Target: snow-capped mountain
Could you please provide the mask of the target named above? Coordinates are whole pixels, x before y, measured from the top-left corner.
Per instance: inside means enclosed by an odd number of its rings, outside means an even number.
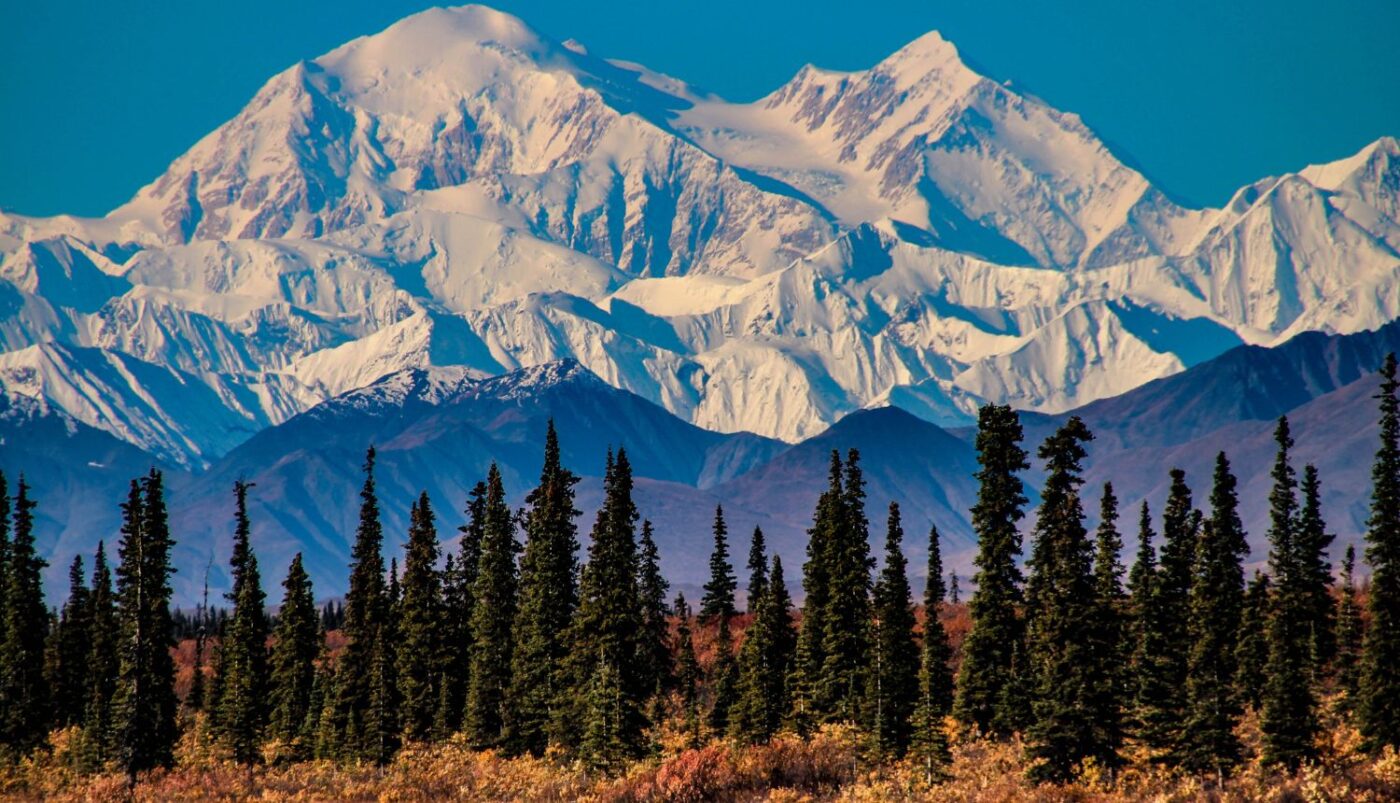
[[[199,470],[257,432],[340,394],[405,369],[452,365],[477,378],[565,358],[703,428],[801,441],[857,409],[892,402],[937,423],[960,423],[984,399],[1054,414],[1171,375],[1240,343],[1273,345],[1303,331],[1358,332],[1400,317],[1400,142],[1385,137],[1352,157],[1243,187],[1224,209],[1184,209],[1114,155],[1079,118],[968,69],[951,43],[928,33],[868,70],[842,74],[808,66],[764,99],[736,105],[638,65],[607,60],[535,32],[517,18],[479,6],[429,10],[274,76],[239,114],[203,139],[105,219],[0,217],[0,384],[169,461]]]

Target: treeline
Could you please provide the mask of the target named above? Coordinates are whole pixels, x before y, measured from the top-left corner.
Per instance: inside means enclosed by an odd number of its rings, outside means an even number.
[[[299,554],[289,566],[276,619],[270,619],[246,510],[251,484],[237,482],[227,615],[200,613],[178,625],[199,640],[193,686],[180,706],[171,651],[178,626],[170,610],[170,537],[160,472],[133,481],[123,511],[115,584],[100,543],[89,583],[81,559],[73,561],[70,596],[57,613],[44,608],[33,536],[33,501],[22,477],[12,501],[0,476],[0,744],[11,759],[44,747],[51,728],[76,726],[79,769],[140,771],[172,764],[180,729],[199,729],[241,763],[315,758],[386,763],[406,743],[461,738],[475,748],[572,760],[607,773],[654,752],[662,728],[695,745],[716,736],[758,744],[785,730],[805,734],[827,723],[856,723],[879,759],[914,758],[931,779],[945,772],[953,729],[997,739],[1023,738],[1035,779],[1061,782],[1092,766],[1114,771],[1130,752],[1197,774],[1224,776],[1245,757],[1236,729],[1248,708],[1259,712],[1264,762],[1294,769],[1315,755],[1321,695],[1335,691],[1371,750],[1400,745],[1400,386],[1393,355],[1381,369],[1380,430],[1366,552],[1372,578],[1363,618],[1349,549],[1335,590],[1317,469],[1293,466],[1288,420],[1277,422],[1267,573],[1243,576],[1248,544],[1238,511],[1237,483],[1226,454],[1218,455],[1206,505],[1198,509],[1184,472],[1175,469],[1160,520],[1143,504],[1137,515],[1139,549],[1130,570],[1123,565],[1118,503],[1110,484],[1098,495],[1099,523],[1092,536],[1086,525],[1083,467],[1093,436],[1078,417],[1065,422],[1035,453],[1047,471],[1024,565],[1021,523],[1029,504],[1019,475],[1031,465],[1018,415],[1007,406],[986,405],[977,420],[978,498],[970,513],[979,541],[970,623],[955,679],[950,641],[938,615],[946,594],[937,528],[930,528],[922,624],[909,585],[900,508],[890,504],[876,566],[859,452],[832,453],[828,486],[817,501],[801,578],[806,603],[796,615],[782,563],[754,529],[746,562],[748,628],[737,648],[738,585],[724,510],[716,508],[709,580],[694,612],[682,594],[670,602],[650,522],[639,517],[626,451],[607,454],[603,498],[580,566],[574,474],[562,465],[554,423],[549,424],[540,479],[520,510],[510,509],[497,467],[469,493],[457,551],[444,555],[432,502],[425,493],[413,503],[404,561],[385,566],[373,447],[367,452],[345,604],[319,611]],[[701,627],[714,629],[715,658],[702,669],[694,638]],[[343,634],[344,647],[332,654],[325,634],[332,624]]]

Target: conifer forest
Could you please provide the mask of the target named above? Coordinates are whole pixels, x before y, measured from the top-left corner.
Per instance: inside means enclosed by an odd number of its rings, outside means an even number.
[[[247,502],[259,489],[240,480],[232,485],[231,593],[191,610],[172,607],[172,565],[167,490],[157,469],[132,480],[120,507],[123,525],[70,565],[67,598],[44,599],[34,533],[36,506],[63,503],[18,476],[0,478],[0,793],[16,799],[771,800],[1397,800],[1400,792],[1400,376],[1393,354],[1383,362],[1374,410],[1379,421],[1365,547],[1338,554],[1320,506],[1326,477],[1295,460],[1289,419],[1276,421],[1265,569],[1246,575],[1249,548],[1227,443],[1208,478],[1162,466],[1171,487],[1163,509],[1120,510],[1112,485],[1084,487],[1095,434],[1073,416],[1041,444],[1025,443],[1019,415],[1008,406],[984,405],[977,418],[976,571],[964,600],[943,562],[938,527],[904,520],[899,506],[868,510],[860,453],[832,451],[827,488],[814,502],[805,563],[785,568],[761,532],[714,511],[709,579],[696,599],[672,592],[661,572],[655,533],[668,525],[637,508],[626,444],[607,454],[603,501],[586,534],[553,421],[546,432],[542,471],[520,509],[512,509],[496,466],[461,500],[415,499],[404,553],[386,556],[373,445],[364,454],[347,594],[321,605],[299,555],[279,582],[261,575]],[[1045,472],[1033,507],[1021,475],[1035,465]],[[928,566],[909,567],[905,547],[918,542]]]

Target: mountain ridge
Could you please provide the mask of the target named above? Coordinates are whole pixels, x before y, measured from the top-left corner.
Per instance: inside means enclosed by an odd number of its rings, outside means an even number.
[[[99,349],[89,360],[48,360],[41,384],[16,371],[0,372],[5,392],[37,398],[172,463],[204,470],[248,436],[403,368],[453,365],[486,376],[566,358],[702,428],[802,442],[856,410],[892,402],[943,425],[964,425],[983,400],[1054,415],[1179,372],[1241,342],[1274,346],[1303,331],[1361,332],[1400,317],[1400,143],[1384,137],[1348,158],[1251,183],[1220,209],[1195,209],[1172,202],[1073,115],[970,69],[940,34],[925,34],[868,69],[838,73],[808,66],[755,103],[733,104],[641,66],[606,60],[487,7],[471,6],[423,12],[278,73],[243,108],[105,219],[0,217],[0,356],[32,364],[27,348]],[[73,392],[100,362],[130,366],[102,386],[111,400],[150,396],[139,376],[177,375],[181,393],[108,416]],[[175,401],[193,393],[215,399],[222,412]]]

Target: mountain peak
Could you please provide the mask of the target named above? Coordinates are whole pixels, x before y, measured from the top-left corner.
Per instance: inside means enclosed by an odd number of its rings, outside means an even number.
[[[882,61],[881,65],[898,66],[901,72],[907,72],[918,77],[933,70],[954,67],[967,70],[956,46],[935,30],[924,34],[910,42]]]
[[[391,43],[400,46],[418,43],[422,45],[469,42],[482,45],[490,44],[519,51],[532,51],[548,45],[548,40],[517,17],[484,5],[472,4],[454,7],[435,7],[405,17],[380,33],[356,40],[345,47],[363,46],[368,43]],[[429,55],[421,51],[408,51],[398,55]]]
[[[548,390],[568,386],[608,386],[595,374],[572,357],[518,369],[482,382],[480,392],[502,398],[513,398],[536,395]]]

